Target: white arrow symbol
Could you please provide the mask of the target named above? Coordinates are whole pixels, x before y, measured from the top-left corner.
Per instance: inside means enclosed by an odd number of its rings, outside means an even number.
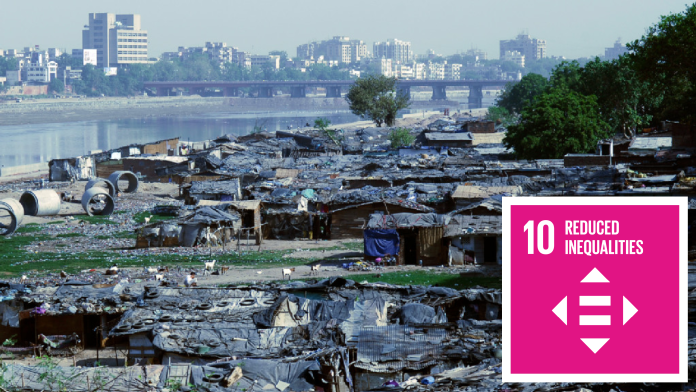
[[[567,295],[553,310],[553,311],[567,326]]]
[[[629,320],[637,313],[638,309],[629,302],[626,298],[627,297],[623,297],[623,324],[625,325],[628,320]]]
[[[595,268],[580,282],[583,283],[609,283],[609,281]]]
[[[610,338],[581,338],[582,341],[595,353],[597,353],[609,339]]]

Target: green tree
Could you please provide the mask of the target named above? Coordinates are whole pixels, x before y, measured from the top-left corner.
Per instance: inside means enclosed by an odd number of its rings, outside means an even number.
[[[519,123],[509,127],[503,142],[507,147],[513,147],[518,158],[525,159],[558,159],[569,153],[589,153],[595,149],[597,141],[608,136],[608,126],[601,118],[595,96],[585,96],[564,87],[553,87],[538,96],[533,103],[523,109]]]
[[[62,80],[57,78],[54,78],[54,79],[50,81],[49,86],[48,85],[50,91],[60,94],[60,93],[64,92],[65,88],[64,84]]]
[[[0,56],[0,76],[4,76],[6,75],[6,71],[11,71],[18,70],[18,61],[16,58],[12,58]]]
[[[411,146],[415,140],[415,136],[410,133],[410,129],[402,128],[397,128],[390,131],[388,138],[391,143],[391,147],[394,149]]]
[[[378,76],[371,75],[369,76],[357,79],[348,92],[346,98],[350,106],[351,111],[362,118],[370,118],[380,128],[384,123],[388,126],[392,126],[396,120],[396,116],[398,111],[409,107],[409,97],[396,91],[396,79],[387,77],[382,75]]]
[[[686,7],[684,12],[661,17],[658,23],[648,28],[645,35],[627,46],[634,52],[628,55],[632,62],[632,66],[641,80],[650,83],[653,94],[657,95],[663,98],[656,113],[659,118],[671,119],[686,122],[695,122],[696,114],[693,109],[696,104],[696,68],[693,63],[696,56],[696,3]]]
[[[598,58],[588,62],[580,70],[580,77],[574,89],[581,94],[596,96],[602,118],[610,127],[613,132],[623,132],[630,138],[633,129],[651,123],[653,114],[662,101],[662,95],[653,91],[649,83],[640,80],[633,68],[632,60],[627,56],[623,56],[618,59],[610,61],[603,61]]]
[[[549,85],[549,81],[541,75],[535,74],[528,74],[521,79],[517,84],[508,84],[497,101],[496,106],[504,108],[509,112],[515,114],[520,114],[526,106],[533,103],[537,96],[544,92]]]
[[[506,108],[495,106],[490,106],[488,110],[486,117],[489,121],[493,121],[498,124],[502,124],[507,127],[515,123],[515,116],[509,113]]]

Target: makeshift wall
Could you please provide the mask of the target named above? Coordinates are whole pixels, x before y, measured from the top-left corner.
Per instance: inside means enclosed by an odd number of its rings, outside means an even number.
[[[177,163],[167,160],[148,159],[130,158],[125,158],[122,160],[124,169],[134,172],[132,173],[139,173],[144,176],[149,180],[156,180],[160,177],[154,172],[158,169],[174,165]]]
[[[142,149],[142,154],[163,155],[168,155],[168,151],[176,149],[178,146],[179,138],[175,138],[167,140],[163,140],[159,142],[144,145]]]
[[[430,266],[447,264],[447,254],[443,247],[443,241],[444,227],[432,227],[430,228],[418,228],[417,240],[418,242],[417,247],[418,259],[423,261],[423,265],[430,265]]]
[[[370,215],[378,212],[387,213],[387,210],[390,214],[401,213],[407,213],[422,212],[397,205],[388,204],[387,207],[382,201],[369,204],[363,205],[352,208],[347,208],[335,211],[330,213],[331,219],[331,239],[350,239],[354,238],[363,239],[363,228],[369,220]]]
[[[40,334],[49,335],[69,335],[76,332],[84,341],[84,335],[83,314],[76,314],[74,315],[40,316],[35,316],[36,324],[36,337]]]
[[[98,163],[97,162],[96,169],[97,174],[96,177],[103,178],[108,178],[113,172],[120,171],[124,171],[124,166],[122,161],[115,161],[109,160],[111,161],[106,161]]]

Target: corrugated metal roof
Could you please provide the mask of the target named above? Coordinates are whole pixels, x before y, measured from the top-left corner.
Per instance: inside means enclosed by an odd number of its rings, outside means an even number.
[[[451,219],[448,226],[445,228],[444,237],[456,237],[470,235],[478,235],[493,234],[497,235],[502,233],[502,216],[496,215],[454,215]]]
[[[423,329],[405,325],[390,325],[379,327],[365,327],[360,330],[357,349],[357,365],[368,366],[388,362],[388,367],[395,369],[414,366],[421,363],[438,359],[442,352],[445,341],[450,337],[446,327],[433,325]]]
[[[672,148],[672,137],[638,137],[633,140],[630,145],[628,150],[656,150],[662,148]]]
[[[498,194],[509,193],[515,195],[520,195],[523,191],[520,186],[498,186],[484,187],[472,185],[462,185],[457,187],[452,196],[453,199],[484,199]]]
[[[426,133],[425,136],[426,140],[433,141],[469,141],[473,140],[471,133],[467,132],[450,133],[438,132],[432,132],[430,133]]]

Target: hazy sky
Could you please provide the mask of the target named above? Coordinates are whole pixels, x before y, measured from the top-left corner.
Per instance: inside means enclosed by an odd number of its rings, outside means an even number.
[[[660,15],[685,11],[685,0],[465,0],[355,0],[351,1],[311,0],[116,0],[109,1],[79,0],[58,1],[52,0],[15,1],[6,0],[0,7],[0,49],[17,48],[36,45],[69,49],[81,47],[81,31],[89,12],[138,13],[142,15],[143,28],[149,31],[151,56],[158,56],[165,51],[175,51],[178,46],[201,46],[207,41],[223,41],[242,50],[262,55],[271,50],[285,50],[293,57],[299,44],[341,35],[365,41],[372,52],[372,42],[394,38],[411,41],[414,53],[421,54],[430,49],[445,55],[475,47],[488,51],[490,59],[499,57],[499,40],[512,38],[525,29],[532,37],[547,40],[547,55],[571,58],[600,55],[620,37],[624,43],[639,38],[648,26],[657,22]]]

